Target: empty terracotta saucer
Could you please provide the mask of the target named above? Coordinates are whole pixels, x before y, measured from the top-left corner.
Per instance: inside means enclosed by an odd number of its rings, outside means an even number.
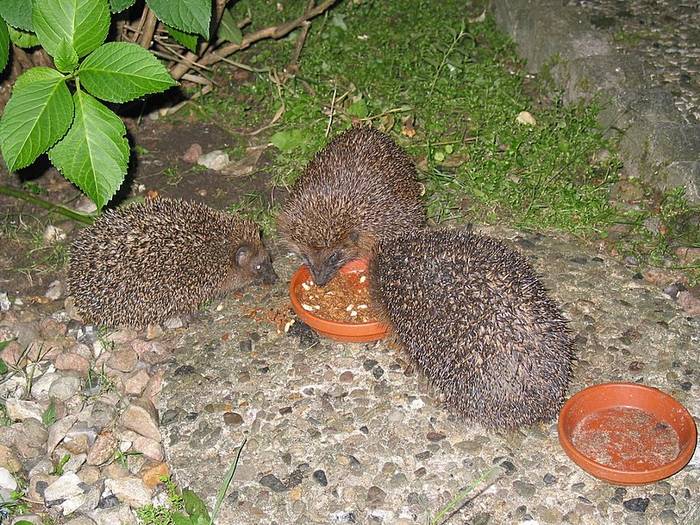
[[[574,462],[593,476],[616,484],[633,485],[650,483],[669,477],[682,469],[692,457],[696,445],[697,431],[692,417],[686,408],[672,397],[655,388],[632,383],[608,383],[591,386],[577,393],[566,402],[560,412],[558,423],[559,440],[566,453]]]
[[[302,266],[292,277],[289,288],[289,292],[293,309],[301,319],[319,334],[337,341],[346,342],[368,342],[385,338],[389,327],[384,323],[366,317],[365,312],[371,312],[367,299],[368,295],[366,278],[367,262],[362,260],[356,260],[348,263],[339,270],[339,274],[324,288],[335,287],[327,301],[318,299],[319,295],[324,295],[323,289],[311,290],[317,294],[313,300],[304,299],[314,285],[308,267]]]

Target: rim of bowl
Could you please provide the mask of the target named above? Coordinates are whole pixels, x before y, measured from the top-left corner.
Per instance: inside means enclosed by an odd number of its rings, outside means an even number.
[[[305,265],[295,271],[290,281],[289,293],[293,308],[299,317],[310,326],[322,334],[337,340],[356,341],[369,341],[383,338],[388,332],[388,325],[380,321],[374,321],[363,323],[346,323],[328,320],[315,315],[303,309],[296,293],[296,287],[310,276],[309,268]],[[367,269],[367,260],[359,259],[347,263],[339,270],[344,274],[356,272]],[[350,339],[335,339],[337,338],[352,338]]]
[[[668,394],[656,388],[635,383],[623,382],[610,382],[590,386],[576,393],[565,403],[560,411],[557,426],[560,444],[566,453],[577,465],[590,474],[598,478],[618,483],[631,485],[655,482],[668,477],[680,471],[691,459],[697,442],[697,429],[692,416],[685,406]],[[571,429],[567,428],[566,421],[574,409],[576,404],[586,398],[607,391],[610,395],[614,390],[620,391],[635,392],[637,398],[641,395],[647,398],[655,398],[666,407],[668,415],[674,412],[689,426],[690,436],[674,460],[653,469],[634,471],[618,469],[598,463],[582,453],[574,446],[571,437]],[[621,399],[619,403],[615,403],[616,397],[611,397],[604,407],[617,406],[642,409],[631,401]],[[577,416],[576,423],[595,411]],[[675,426],[671,425],[676,430]]]

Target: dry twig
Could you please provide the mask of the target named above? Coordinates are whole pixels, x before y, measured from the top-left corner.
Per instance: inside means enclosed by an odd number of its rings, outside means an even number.
[[[142,47],[146,49],[151,47],[153,36],[155,33],[158,20],[154,12],[145,5],[144,10],[146,14],[145,20],[141,34],[138,38],[138,44]]]
[[[198,61],[196,56],[192,60],[204,66],[209,66],[221,61],[221,57],[226,57],[238,51],[246,49],[256,42],[262,40],[270,38],[276,40],[285,36],[297,28],[302,27],[304,23],[324,12],[335,4],[338,0],[327,0],[312,9],[307,11],[302,15],[296,19],[277,26],[273,26],[259,30],[245,36],[240,44],[232,43],[227,44],[215,51],[207,51]],[[181,63],[171,69],[171,74],[177,81],[185,74],[189,68],[185,63]],[[189,58],[186,54],[185,59]]]

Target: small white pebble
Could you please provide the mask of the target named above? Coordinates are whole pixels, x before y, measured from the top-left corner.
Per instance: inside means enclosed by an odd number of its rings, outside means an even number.
[[[291,327],[295,322],[293,319],[289,319],[291,320],[288,320],[284,327],[284,333],[288,333],[288,332]]]
[[[305,282],[302,283],[302,288],[306,291],[310,290],[311,287]]]
[[[315,305],[313,306],[314,310],[320,310],[320,305]]]
[[[220,303],[216,306],[215,311],[219,312],[223,310],[224,308],[224,307],[223,303]]]
[[[367,275],[362,275],[359,280],[360,283],[364,283],[365,282],[367,277],[365,276]]]
[[[353,310],[354,306],[353,304],[349,304],[346,308],[346,311],[350,312],[349,311]]]
[[[356,317],[358,314],[358,312],[354,310],[353,309],[350,313],[351,318],[352,317]]]
[[[313,311],[314,309],[314,307],[313,306],[302,303],[302,308],[307,311]]]
[[[366,304],[361,304],[357,305],[357,308],[360,309],[367,309],[368,307],[368,305]]]
[[[307,283],[312,286],[315,284],[313,280],[308,280]]]

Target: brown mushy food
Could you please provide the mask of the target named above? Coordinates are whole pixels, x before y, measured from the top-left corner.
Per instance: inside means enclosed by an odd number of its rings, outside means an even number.
[[[564,400],[571,373],[572,345],[565,319],[523,256],[494,239],[466,231],[446,230],[409,231],[400,236],[380,242],[370,260],[369,277],[372,299],[390,325],[398,342],[432,383],[441,390],[448,405],[457,412],[490,428],[509,429],[555,418]]]
[[[91,226],[81,231],[71,247],[67,281],[69,294],[75,298],[75,306],[87,323],[141,327],[151,323],[160,323],[175,315],[194,312],[203,302],[219,294],[241,288],[257,280],[268,283],[276,279],[269,255],[262,242],[258,226],[246,219],[193,202],[158,198],[107,211]]]
[[[303,309],[320,318],[332,321],[355,324],[367,323],[376,321],[378,313],[371,303],[367,278],[365,271],[356,271],[347,273],[339,272],[323,287],[317,286],[311,278],[299,284],[296,289],[299,300]]]

